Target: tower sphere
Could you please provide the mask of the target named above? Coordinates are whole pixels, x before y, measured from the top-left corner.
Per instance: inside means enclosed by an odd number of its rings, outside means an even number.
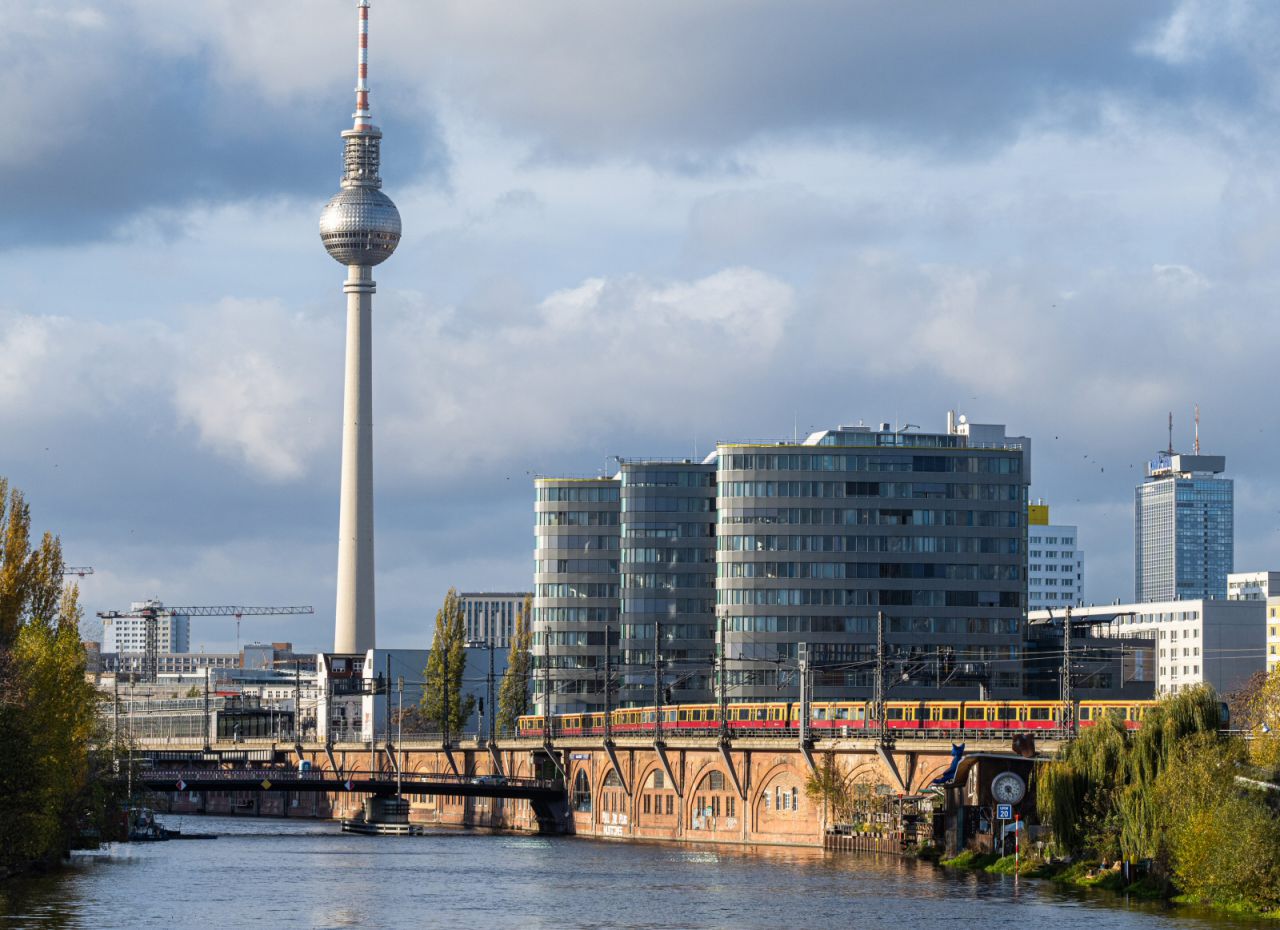
[[[343,265],[376,266],[392,255],[401,239],[401,222],[399,212],[392,200],[379,189],[371,187],[346,187],[330,199],[322,211],[319,227],[322,241],[330,256]]]

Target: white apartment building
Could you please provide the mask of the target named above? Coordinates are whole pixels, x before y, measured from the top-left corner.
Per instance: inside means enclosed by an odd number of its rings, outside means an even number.
[[[139,617],[103,617],[103,630],[102,653],[139,654],[146,652],[146,619]],[[156,600],[131,603],[131,612],[137,612],[149,607],[160,609],[156,619],[157,631],[157,653],[187,653],[190,649],[190,616],[165,612],[161,603]]]
[[[1273,595],[1280,595],[1280,572],[1270,571],[1260,571],[1256,572],[1230,572],[1227,577],[1227,598],[1233,600],[1267,600]]]
[[[1078,545],[1078,530],[1076,526],[1049,523],[1049,506],[1041,502],[1028,507],[1028,610],[1056,608],[1083,603],[1083,552]]]
[[[467,642],[492,643],[495,647],[505,649],[509,647],[511,637],[514,633],[516,617],[524,607],[525,600],[532,595],[524,592],[465,592],[458,595],[463,610]]]
[[[1252,674],[1265,668],[1264,653],[1268,603],[1254,600],[1197,599],[1121,605],[1101,605],[1072,609],[1073,618],[1082,619],[1094,616],[1117,616],[1113,622],[1095,628],[1097,635],[1121,638],[1143,637],[1156,639],[1156,695],[1172,694],[1201,683],[1209,683],[1222,695],[1242,686]],[[1046,620],[1050,614],[1044,610],[1031,613],[1031,620]]]
[[[1266,621],[1267,625],[1266,646],[1266,670],[1269,674],[1278,662],[1280,664],[1280,593],[1266,598]]]

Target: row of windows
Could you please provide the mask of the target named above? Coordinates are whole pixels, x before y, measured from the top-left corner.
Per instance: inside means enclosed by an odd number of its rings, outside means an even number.
[[[619,487],[569,486],[571,487],[537,487],[536,492],[536,500],[542,502],[561,502],[606,503],[620,501]]]
[[[683,548],[665,547],[661,548],[644,547],[623,549],[621,555],[621,562],[626,563],[691,564],[710,563],[715,561],[714,550],[701,548]]]
[[[675,523],[667,521],[661,522],[627,520],[622,525],[622,535],[629,538],[658,539],[697,538],[707,538],[716,536],[715,523],[698,521]]]
[[[547,559],[545,560],[535,560],[535,572],[542,573],[618,573],[620,562],[616,559]]]
[[[534,607],[533,612],[534,623],[567,623],[574,622],[603,624],[616,621],[617,612],[612,608],[586,607]],[[539,634],[533,633],[535,640]]]
[[[619,514],[611,509],[604,511],[562,511],[540,512],[536,514],[536,525],[541,526],[617,526],[619,522]]]
[[[723,578],[757,578],[768,579],[791,578],[834,579],[937,579],[979,581],[1018,581],[1021,577],[1020,566],[983,564],[860,562],[851,563],[795,562],[721,562],[716,565],[716,576]]]
[[[630,573],[622,575],[622,586],[629,590],[673,590],[679,588],[710,588],[713,583],[713,576],[709,574],[679,573]]]
[[[661,634],[664,639],[678,641],[715,639],[715,624],[695,624],[661,623]],[[630,624],[625,622],[621,627],[621,638],[627,640],[635,640],[652,641],[655,634],[655,623]]]
[[[535,537],[535,548],[567,549],[576,550],[576,549],[605,551],[618,550],[622,541],[619,536],[611,535],[562,534],[564,535],[539,535]]]
[[[622,473],[622,486],[627,487],[710,487],[715,485],[715,474],[709,470],[642,470],[623,468]]]
[[[716,596],[717,605],[792,606],[890,606],[1018,608],[1022,606],[1021,593],[1014,591],[980,591],[823,589],[734,589],[717,589]]]
[[[605,583],[583,582],[585,583],[544,583],[536,585],[536,596],[544,598],[616,598],[619,594],[619,584]]]
[[[876,631],[876,619],[872,617],[740,616],[726,616],[723,621],[725,632],[754,633],[837,633],[870,634]],[[1018,633],[1018,618],[985,618],[889,617],[885,624],[887,632],[897,634],[918,634],[959,635],[963,634],[1010,635]]]
[[[708,496],[696,496],[680,497],[649,495],[629,495],[622,500],[622,511],[627,512],[651,512],[658,513],[671,512],[694,513],[709,513],[715,511],[715,498]]]
[[[817,497],[821,498],[860,497],[1007,501],[1019,501],[1023,493],[1022,486],[1014,484],[984,484],[935,482],[795,481],[731,481],[723,482],[719,488],[719,499],[767,497]]]
[[[719,470],[877,471],[1016,474],[1021,473],[1021,461],[1019,457],[984,455],[892,455],[777,453],[729,453],[720,456]]]
[[[627,596],[621,600],[621,610],[623,614],[659,614],[667,617],[673,613],[682,615],[695,614],[706,614],[714,611],[714,602],[712,598],[664,597],[635,597]]]
[[[889,536],[867,535],[852,536],[834,535],[751,534],[739,535],[725,534],[717,538],[717,549],[724,551],[791,551],[896,553],[1001,554],[1016,555],[1020,549],[1020,539],[1005,537],[943,536]]]
[[[1021,513],[1016,510],[1001,510],[983,511],[938,509],[860,508],[727,508],[720,511],[719,520],[720,525],[777,524],[806,525],[958,526],[1001,528],[1015,528],[1021,526]]]
[[[579,631],[544,631],[533,632],[532,639],[532,644],[538,646],[578,647],[586,646],[605,646],[605,630]],[[541,659],[546,658],[540,655],[532,656],[535,667]],[[610,642],[617,644],[616,635],[610,637]]]

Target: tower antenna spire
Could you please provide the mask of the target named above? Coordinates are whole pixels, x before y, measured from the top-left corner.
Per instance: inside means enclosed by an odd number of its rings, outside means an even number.
[[[1173,414],[1171,410],[1168,415],[1168,444],[1167,453],[1170,458],[1175,454],[1173,442]]]
[[[357,65],[356,110],[353,116],[355,130],[365,130],[371,128],[372,124],[368,101],[368,18],[370,4],[369,0],[358,0],[358,50]]]
[[[1198,456],[1200,453],[1199,428],[1200,416],[1198,402],[1194,407],[1194,454]]]

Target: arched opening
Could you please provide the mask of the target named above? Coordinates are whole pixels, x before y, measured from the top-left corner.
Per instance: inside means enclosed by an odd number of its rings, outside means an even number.
[[[610,768],[603,781],[600,800],[601,804],[601,811],[607,815],[625,815],[626,810],[625,801],[625,794],[621,780],[616,771]],[[625,823],[625,819],[618,819],[615,816],[614,821]]]
[[[593,807],[588,775],[584,769],[579,769],[574,780],[572,799],[572,805],[575,812],[589,813]]]
[[[640,814],[652,822],[662,823],[668,820],[674,821],[677,811],[677,801],[674,788],[662,769],[656,769],[649,773],[641,790],[640,805]]]
[[[690,822],[691,830],[715,830],[734,829],[738,823],[738,798],[735,791],[722,771],[712,770],[702,779],[694,793]]]

